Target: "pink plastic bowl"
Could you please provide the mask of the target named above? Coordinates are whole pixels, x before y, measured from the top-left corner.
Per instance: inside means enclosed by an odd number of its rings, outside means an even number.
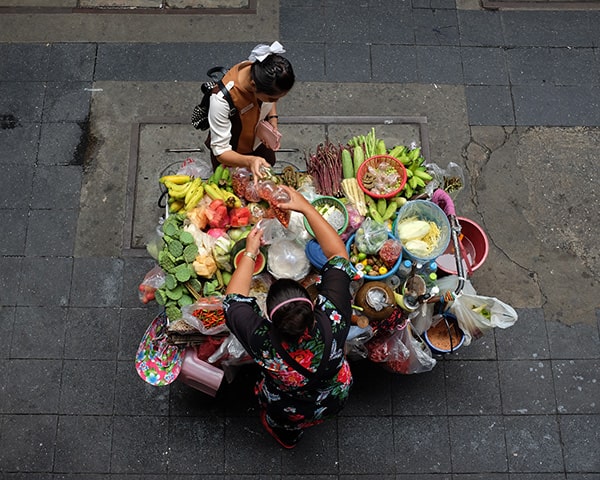
[[[462,242],[467,258],[470,262],[471,271],[475,271],[483,264],[487,257],[489,250],[489,245],[487,236],[481,227],[475,222],[469,219],[462,217],[457,217],[458,221],[461,226]],[[449,274],[457,274],[456,263],[453,242],[451,241],[444,253],[435,259],[439,269]],[[465,273],[468,269],[463,254],[463,264],[465,264]]]

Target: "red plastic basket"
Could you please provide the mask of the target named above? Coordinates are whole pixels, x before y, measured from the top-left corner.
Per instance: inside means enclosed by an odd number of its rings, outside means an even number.
[[[390,198],[395,196],[400,193],[407,181],[407,176],[406,169],[402,162],[394,157],[389,155],[377,155],[369,158],[364,161],[359,168],[357,174],[357,180],[360,187],[366,194],[374,198]],[[398,187],[384,194],[373,192],[364,185],[363,182],[364,175],[368,172],[369,167],[378,168],[382,163],[387,163],[397,171],[400,177]]]

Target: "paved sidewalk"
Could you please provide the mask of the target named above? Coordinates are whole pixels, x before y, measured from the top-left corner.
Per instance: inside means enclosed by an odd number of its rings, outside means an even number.
[[[258,2],[256,18],[241,21],[239,16],[165,20],[169,26],[204,25],[206,32],[229,25],[216,39],[177,37],[178,29],[160,29],[160,18],[110,17],[115,38],[101,37],[105,19],[44,15],[0,15],[0,164],[5,175],[0,200],[0,324],[7,344],[0,354],[0,479],[339,479],[600,480],[600,317],[598,301],[598,171],[600,144],[600,11],[483,11],[476,2],[441,0],[352,0],[344,2],[283,0]],[[149,117],[187,120],[189,104],[208,66],[244,58],[255,43],[278,38],[285,45],[298,77],[298,85],[281,106],[286,115],[398,115],[427,117],[431,154],[440,164],[455,160],[465,167],[468,185],[456,204],[459,212],[484,224],[492,244],[489,258],[472,280],[479,293],[496,296],[518,308],[519,320],[511,329],[499,330],[441,360],[431,373],[408,376],[391,375],[371,363],[353,362],[355,384],[346,410],[336,419],[312,429],[294,451],[284,451],[261,429],[251,389],[257,370],[246,366],[214,399],[178,383],[163,389],[142,383],[132,365],[138,342],[157,308],[139,303],[136,286],[154,262],[147,256],[122,254],[132,125]]]

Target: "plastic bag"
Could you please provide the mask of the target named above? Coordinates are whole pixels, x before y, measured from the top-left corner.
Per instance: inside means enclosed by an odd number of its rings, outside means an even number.
[[[212,166],[207,162],[203,162],[193,158],[189,157],[182,163],[180,168],[177,173],[179,174],[188,175],[199,178],[207,178],[211,175],[212,171]]]
[[[445,169],[434,163],[426,164],[428,172],[432,175],[433,179],[425,186],[425,192],[431,197],[434,191],[439,188],[445,190],[453,199],[463,187],[465,183],[465,179],[462,167],[453,162],[449,162]]]
[[[245,350],[240,342],[234,335],[229,335],[215,352],[208,359],[208,363],[218,364],[223,369],[227,382],[230,383],[234,380],[237,369],[240,365],[253,363],[253,359]]]
[[[269,272],[277,279],[284,278],[289,278],[298,281],[304,278],[309,273],[311,265],[306,255],[304,246],[294,240],[284,239],[272,244],[269,248],[267,266]]]
[[[146,304],[153,300],[154,300],[156,290],[164,285],[166,275],[163,269],[159,265],[155,265],[145,276],[138,289],[139,298],[142,303]]]
[[[376,254],[388,238],[388,231],[385,225],[374,221],[374,220],[369,217],[364,220],[361,226],[357,231],[354,241],[359,251],[368,254]]]
[[[407,321],[404,327],[397,332],[398,340],[405,346],[409,353],[404,359],[390,359],[384,364],[385,368],[394,373],[407,374],[413,374],[431,371],[437,362],[433,357],[430,349],[422,339],[416,337],[410,321]]]
[[[402,341],[400,334],[400,330],[397,329],[390,332],[383,330],[378,330],[374,337],[366,343],[369,360],[378,363],[384,363],[392,361],[402,362],[406,360],[411,353]]]
[[[182,314],[182,318],[186,323],[195,328],[203,334],[208,335],[214,335],[228,331],[225,320],[222,301],[221,297],[215,296],[200,298],[194,303],[181,308]]]
[[[464,345],[468,346],[472,339],[478,339],[494,327],[507,328],[513,325],[518,318],[516,311],[509,305],[493,297],[487,297],[479,295],[474,295],[466,293],[461,293],[450,306],[449,311],[456,316],[460,329],[464,332],[465,338]]]
[[[265,245],[270,245],[280,240],[287,238],[288,234],[285,228],[281,224],[280,222],[273,218],[265,218],[260,221],[260,229],[263,231],[262,242]]]
[[[358,360],[367,358],[368,354],[368,350],[366,344],[374,335],[373,329],[370,325],[362,329],[356,325],[352,325],[351,327],[345,343],[345,353],[348,358]]]
[[[419,308],[410,314],[409,318],[412,324],[413,330],[416,334],[421,335],[431,327],[433,322],[434,303],[422,303]]]

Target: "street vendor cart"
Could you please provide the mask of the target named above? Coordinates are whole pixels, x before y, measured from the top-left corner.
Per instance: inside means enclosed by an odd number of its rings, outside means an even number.
[[[155,301],[162,309],[142,338],[136,360],[137,371],[144,380],[154,385],[167,385],[176,379],[213,396],[223,379],[233,380],[236,366],[252,361],[225,325],[221,298],[243,250],[246,236],[253,225],[260,224],[265,244],[259,253],[250,294],[263,306],[272,278],[292,278],[302,283],[310,293],[326,260],[307,223],[298,214],[276,208],[281,183],[291,186],[308,198],[345,241],[356,275],[350,286],[353,297],[353,324],[345,346],[348,358],[365,358],[397,374],[413,374],[431,370],[442,357],[466,346],[494,327],[507,328],[518,319],[515,310],[498,299],[477,295],[469,279],[486,259],[488,246],[484,230],[472,220],[457,216],[452,196],[464,183],[460,167],[453,163],[444,168],[425,161],[418,146],[395,145],[389,149],[373,129],[367,134],[354,137],[344,145],[322,144],[306,160],[306,171],[287,165],[279,173],[268,169],[257,183],[247,169],[218,167],[208,179],[195,176],[193,162],[187,161],[159,175],[163,194],[159,202],[166,212],[159,225],[160,239],[154,255],[157,263],[140,284],[140,299],[145,302]]]

